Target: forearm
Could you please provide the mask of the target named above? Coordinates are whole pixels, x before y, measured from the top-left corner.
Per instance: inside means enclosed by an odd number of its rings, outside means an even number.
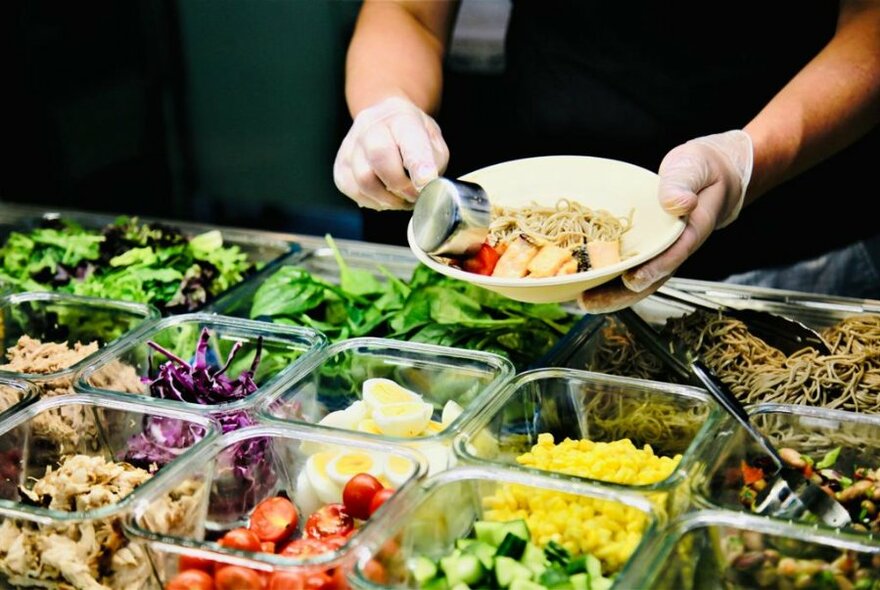
[[[744,129],[752,137],[754,145],[754,168],[746,202],[750,202],[768,190],[814,165],[855,141],[880,121],[880,2],[873,0],[848,2],[844,0],[836,34],[826,47],[786,85]]]
[[[444,0],[401,2],[366,0],[361,9],[347,55],[346,72],[346,98],[352,116],[385,98],[399,96],[406,98],[428,113],[435,113],[439,106],[442,89],[442,62],[455,10],[455,2]]]

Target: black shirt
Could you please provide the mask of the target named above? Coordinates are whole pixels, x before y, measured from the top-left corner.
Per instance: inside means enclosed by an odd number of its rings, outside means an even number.
[[[836,2],[747,1],[717,5],[691,0],[680,2],[584,0],[514,0],[506,46],[506,71],[496,91],[477,96],[454,88],[461,79],[451,78],[440,121],[452,154],[448,174],[456,176],[487,164],[520,157],[557,154],[577,154],[622,159],[656,171],[666,152],[691,138],[743,127],[834,36],[838,7]],[[880,130],[876,129],[854,145],[772,191],[744,209],[737,223],[717,232],[675,273],[681,277],[717,280],[737,272],[792,263],[877,233],[878,225],[870,215],[858,213],[859,203],[871,201],[878,192],[874,169],[880,148]],[[468,126],[455,127],[453,117],[466,117]],[[473,147],[473,137],[492,137]]]
[[[691,138],[743,127],[833,37],[838,9],[837,2],[749,1],[716,5],[693,1],[680,2],[577,0],[515,0],[507,37],[507,76],[518,143],[516,156],[568,153],[618,158],[655,170],[668,150]],[[879,192],[871,170],[880,150],[880,134],[875,130],[870,136],[800,176],[770,192],[745,209],[736,223],[714,234],[679,270],[677,276],[715,280],[736,272],[797,262],[878,232],[878,224],[869,214],[858,215],[858,206]]]

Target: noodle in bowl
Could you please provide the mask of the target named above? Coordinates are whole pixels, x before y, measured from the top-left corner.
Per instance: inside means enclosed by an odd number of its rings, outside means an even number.
[[[522,223],[530,216],[515,213],[524,209],[545,209],[540,220],[532,229],[549,242],[557,238],[557,234],[569,232],[571,239],[562,238],[563,244],[582,239],[580,235],[598,229],[599,233],[587,239],[599,239],[609,231],[617,232],[620,238],[620,260],[610,265],[570,274],[541,277],[508,278],[482,275],[451,266],[430,256],[416,245],[411,222],[408,231],[408,239],[411,249],[420,261],[441,274],[472,283],[519,301],[534,303],[555,303],[575,300],[582,291],[596,287],[619,276],[625,271],[659,254],[675,241],[684,229],[685,221],[662,210],[657,197],[658,176],[649,170],[621,161],[585,156],[547,156],[504,162],[463,175],[460,180],[476,182],[485,189],[495,212],[492,226],[496,236],[521,231],[514,222],[517,216]],[[592,230],[574,221],[573,212],[586,210],[599,222]],[[621,226],[613,229],[614,222]]]

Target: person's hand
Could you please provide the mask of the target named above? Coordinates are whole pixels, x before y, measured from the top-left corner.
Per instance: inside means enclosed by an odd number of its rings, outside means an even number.
[[[362,111],[355,117],[352,126],[341,145],[334,164],[334,178],[337,188],[361,206],[379,210],[392,209],[411,209],[422,187],[444,171],[449,160],[449,152],[436,122],[411,102],[401,97],[390,97]]]
[[[659,169],[659,200],[662,207],[672,215],[687,216],[686,226],[680,237],[664,252],[639,266],[624,273],[621,279],[582,293],[579,299],[580,308],[589,313],[609,313],[629,306],[657,290],[689,256],[699,248],[715,229],[719,229],[733,222],[739,215],[751,176],[753,161],[753,147],[751,139],[744,131],[735,130],[693,139],[671,150],[664,158]]]

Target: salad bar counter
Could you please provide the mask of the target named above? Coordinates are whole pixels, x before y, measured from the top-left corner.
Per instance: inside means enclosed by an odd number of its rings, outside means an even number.
[[[661,333],[682,337],[746,407],[754,423],[778,450],[783,464],[841,503],[851,523],[834,529],[809,512],[796,517],[756,512],[782,466],[701,388],[684,383],[614,316],[588,316],[572,304],[523,304],[427,269],[405,248],[319,237],[6,206],[0,212],[0,588],[200,590],[259,590],[424,588],[442,590],[796,589],[880,590],[880,302],[676,279],[667,285],[730,307],[782,314],[819,331],[831,352],[780,352],[725,315],[652,295],[632,308]]]

